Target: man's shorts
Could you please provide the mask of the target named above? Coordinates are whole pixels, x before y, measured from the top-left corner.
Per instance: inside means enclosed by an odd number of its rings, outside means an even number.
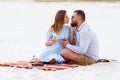
[[[79,54],[75,60],[75,63],[82,65],[90,65],[96,62],[93,58],[90,57],[83,54]]]

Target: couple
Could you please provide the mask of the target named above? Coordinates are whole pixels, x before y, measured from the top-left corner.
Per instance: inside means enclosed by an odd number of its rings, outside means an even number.
[[[43,50],[42,50],[40,54],[39,54],[31,60],[36,63],[37,63],[41,62],[53,64],[54,63],[60,63],[71,62],[76,64],[85,65],[89,65],[95,63],[98,59],[98,43],[97,38],[94,32],[89,28],[88,24],[85,23],[85,15],[84,11],[80,10],[75,10],[72,16],[71,20],[71,24],[70,28],[68,25],[65,24],[68,24],[69,20],[67,13],[65,10],[59,10],[56,14],[53,25],[52,25],[47,33],[47,40],[45,44],[47,47]]]

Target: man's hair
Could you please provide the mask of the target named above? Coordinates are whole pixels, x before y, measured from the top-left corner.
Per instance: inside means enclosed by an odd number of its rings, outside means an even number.
[[[82,10],[76,10],[73,12],[76,12],[78,16],[81,16],[84,22],[85,20],[85,12]]]

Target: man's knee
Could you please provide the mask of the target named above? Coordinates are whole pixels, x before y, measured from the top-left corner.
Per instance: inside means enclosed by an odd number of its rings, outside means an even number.
[[[69,51],[67,50],[69,49],[65,48],[59,53],[63,56]]]

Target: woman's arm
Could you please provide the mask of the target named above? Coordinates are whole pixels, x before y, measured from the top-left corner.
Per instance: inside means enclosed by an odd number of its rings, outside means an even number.
[[[51,40],[46,42],[45,45],[47,46],[51,46],[49,45],[55,44],[56,40],[57,39],[52,38]]]
[[[53,38],[52,29],[51,27],[50,27],[47,33],[47,41],[45,43],[46,46],[49,46],[55,43],[56,42],[56,38]]]
[[[45,44],[46,46],[50,46],[52,44],[51,41],[47,41]]]

